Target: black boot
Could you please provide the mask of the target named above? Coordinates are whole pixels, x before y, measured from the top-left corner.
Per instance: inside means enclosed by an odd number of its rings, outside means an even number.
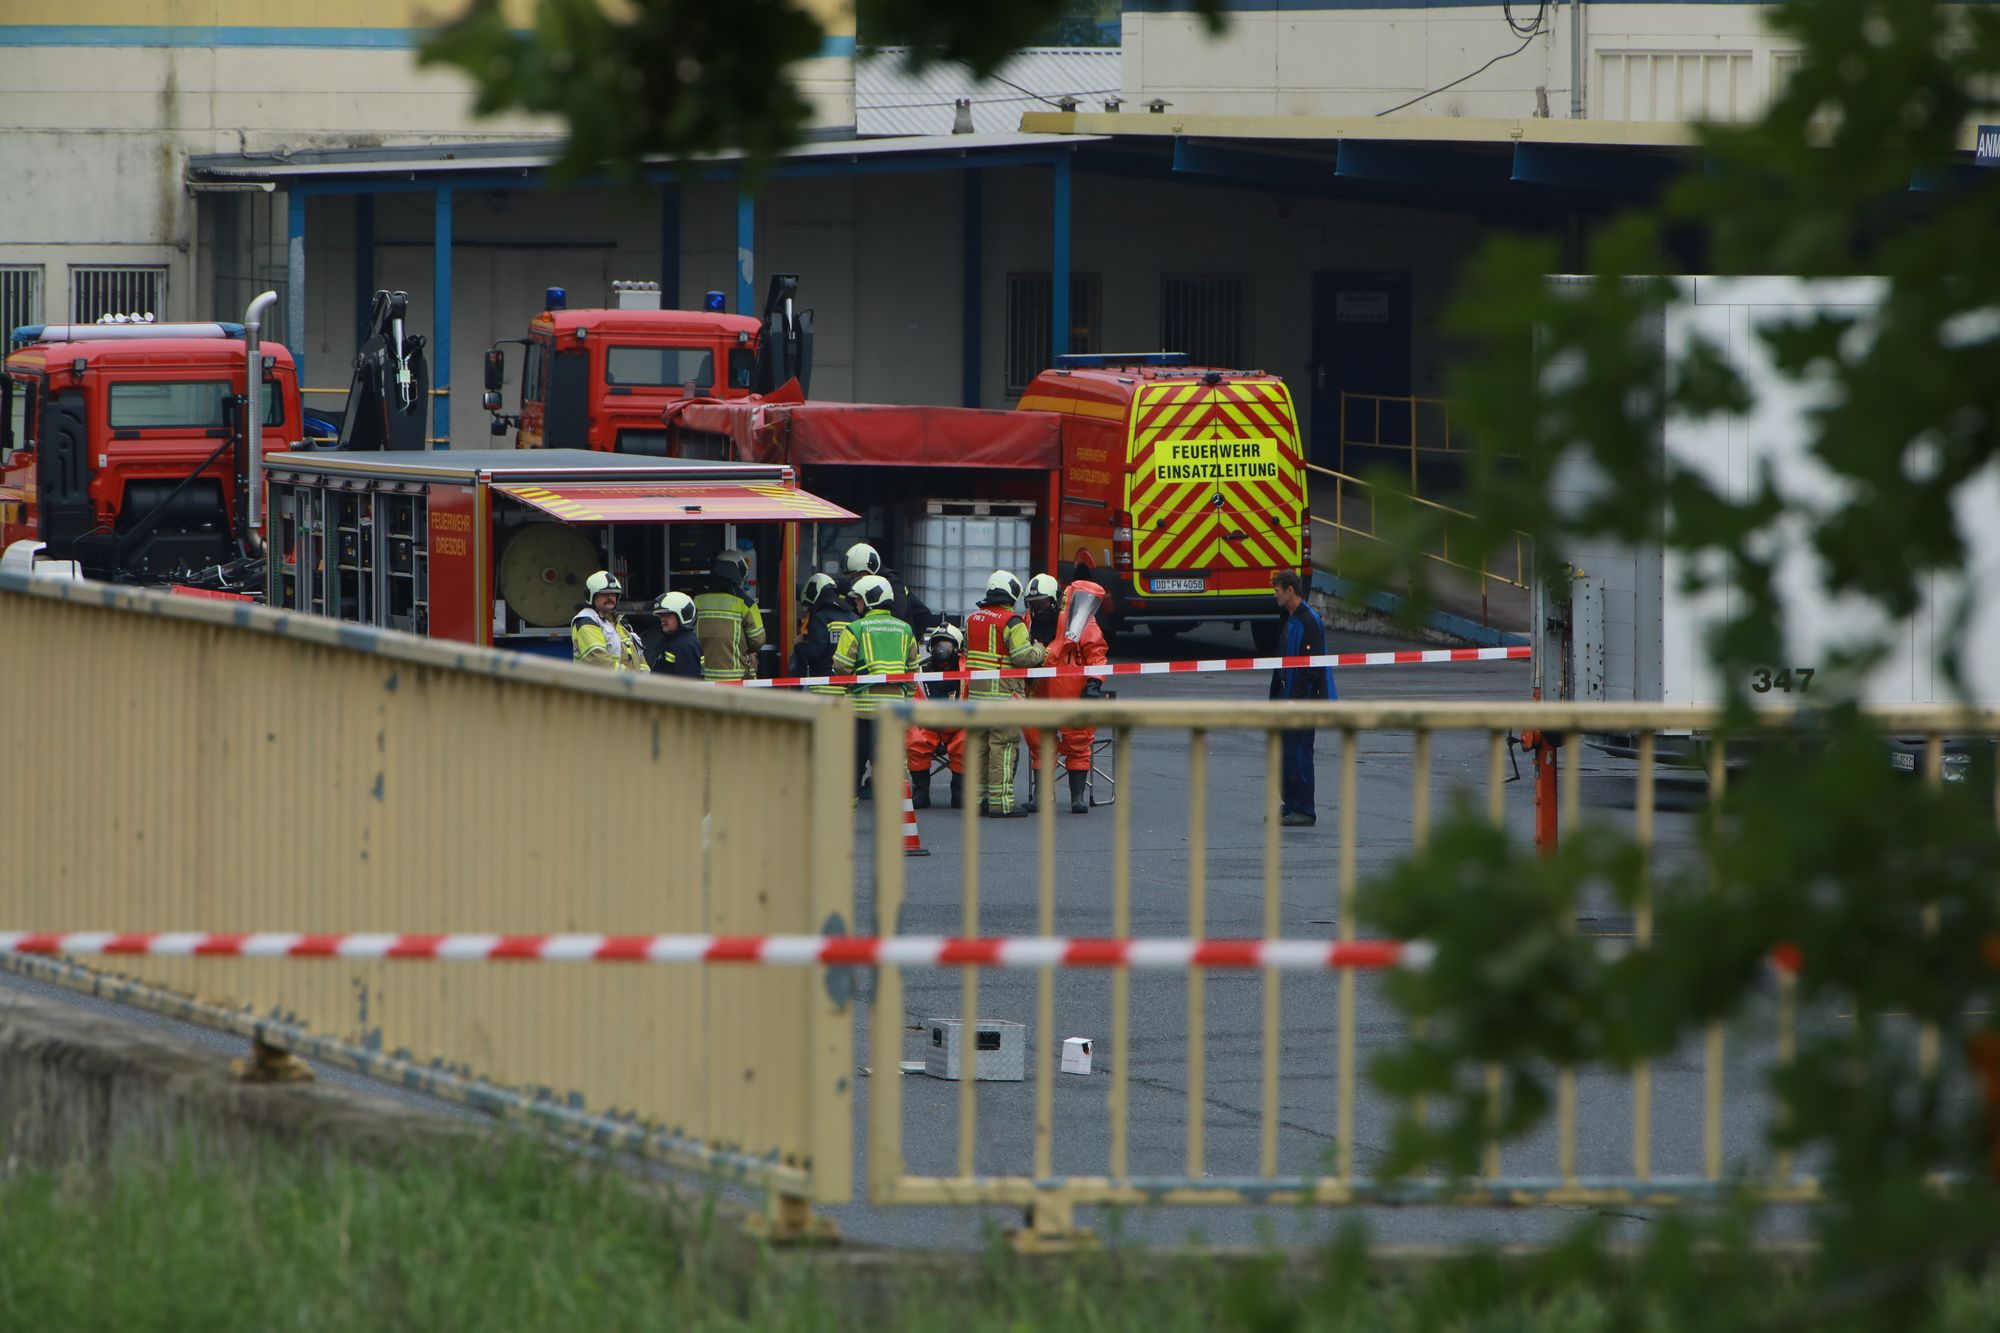
[[[951,773],[950,784],[950,805],[952,809],[963,809],[963,773]]]
[[[1089,796],[1087,788],[1089,773],[1073,770],[1068,773],[1071,800],[1070,812],[1074,814],[1087,814],[1089,810]]]
[[[920,772],[912,771],[909,775],[912,805],[914,809],[921,810],[931,808],[930,783],[930,775],[928,771]]]

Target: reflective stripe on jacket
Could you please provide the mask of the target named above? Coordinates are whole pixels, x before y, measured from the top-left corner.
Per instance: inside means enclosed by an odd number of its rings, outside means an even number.
[[[967,617],[964,662],[967,669],[975,671],[1041,665],[1045,655],[1044,648],[1031,640],[1026,622],[1008,606],[981,607]],[[1022,680],[974,680],[969,682],[968,697],[975,699],[1017,697],[1025,693]]]
[[[649,670],[636,637],[613,622],[608,622],[587,606],[577,613],[571,625],[573,658],[577,663],[619,670],[645,672]]]
[[[805,634],[806,641],[795,653],[796,675],[806,676],[833,674],[832,665],[845,626],[857,618],[851,609],[835,606],[816,609],[809,618]],[[808,686],[808,692],[845,696],[849,688],[836,683]]]
[[[710,680],[739,680],[750,677],[756,652],[764,640],[764,626],[759,608],[734,592],[710,591],[695,595],[696,633],[702,648],[703,678]]]
[[[877,609],[842,626],[833,661],[833,674],[863,674],[915,672],[920,666],[915,634],[908,625],[894,617],[887,609]],[[909,682],[848,686],[857,712],[865,714],[875,711],[881,699],[904,699],[912,693]]]

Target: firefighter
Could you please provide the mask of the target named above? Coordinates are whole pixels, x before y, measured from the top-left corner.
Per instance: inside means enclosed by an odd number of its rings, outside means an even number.
[[[931,765],[941,749],[946,754],[950,771],[950,808],[963,808],[964,730],[945,731],[912,727],[907,734],[906,746],[913,805],[919,809],[931,808],[930,789]],[[961,628],[947,622],[932,628],[926,637],[927,651],[923,670],[945,672],[958,670],[965,637]],[[963,699],[965,681],[937,681],[923,683],[924,693],[931,699]]]
[[[766,636],[760,609],[742,594],[748,575],[747,559],[738,551],[725,550],[715,555],[704,589],[693,598],[696,613],[695,630],[701,645],[702,673],[705,680],[743,680],[755,676],[756,655]]]
[[[1027,625],[1014,610],[1024,591],[1020,581],[1008,571],[996,570],[989,578],[978,608],[967,618],[965,659],[967,667],[975,671],[1041,665],[1045,651],[1030,638]],[[1018,730],[991,726],[983,729],[986,749],[981,790],[981,813],[991,817],[1012,817],[1027,813],[1014,806],[1014,772],[1017,760]],[[968,698],[990,702],[1023,697],[1022,680],[977,680],[968,682]]]
[[[833,674],[832,665],[842,628],[857,618],[851,602],[841,597],[836,579],[824,573],[816,573],[808,581],[801,593],[800,602],[807,611],[791,653],[788,672],[792,676],[819,676]],[[846,686],[823,684],[806,687],[809,692],[826,695],[846,696]]]
[[[573,659],[577,663],[620,671],[647,672],[648,668],[638,637],[616,612],[617,604],[623,593],[623,584],[607,570],[591,574],[586,582],[588,601],[574,616],[571,624]]]
[[[658,650],[649,660],[650,669],[669,675],[697,680],[703,679],[701,647],[694,626],[696,614],[693,599],[683,592],[668,591],[655,600],[654,609],[660,623],[661,639]]]
[[[1029,637],[1047,651],[1058,638],[1057,609],[1059,586],[1053,575],[1043,573],[1032,576],[1027,585],[1025,599]],[[1039,779],[1039,731],[1025,728],[1023,734],[1032,769]],[[1051,681],[1043,678],[1026,681],[1025,695],[1031,700],[1049,699]],[[1021,808],[1033,814],[1039,807],[1034,794],[1035,786],[1031,784],[1031,797]]]
[[[918,649],[914,631],[891,613],[892,588],[882,576],[863,574],[853,585],[852,599],[859,617],[842,626],[832,662],[833,674],[909,673],[919,669]],[[874,715],[882,699],[906,699],[912,688],[907,681],[847,686],[855,707],[857,740],[855,782],[858,799],[864,773],[873,754],[875,738]]]
[[[1078,579],[1065,591],[1058,619],[1059,630],[1045,657],[1050,666],[1086,666],[1108,663],[1108,644],[1095,619],[1096,609],[1104,603],[1105,591],[1100,584]],[[1096,733],[1093,727],[1059,729],[1057,739],[1060,766],[1067,771],[1071,814],[1087,814],[1090,808],[1088,791]],[[1057,676],[1045,682],[1047,698],[1063,700],[1101,697],[1102,685],[1100,677]],[[1033,731],[1027,732],[1031,758],[1039,761],[1039,734]]]
[[[875,574],[884,577],[891,585],[893,598],[891,608],[894,615],[910,626],[929,625],[941,620],[911,590],[898,571],[884,568],[882,558],[875,547],[867,543],[855,543],[848,548],[843,560],[850,591],[853,582],[866,575]]]

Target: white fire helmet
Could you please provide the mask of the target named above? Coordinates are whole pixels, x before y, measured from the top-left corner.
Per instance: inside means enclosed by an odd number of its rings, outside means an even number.
[[[878,574],[883,566],[878,550],[868,543],[855,543],[847,549],[844,559],[844,568],[848,573]]]
[[[606,593],[622,596],[624,592],[623,585],[617,577],[608,571],[601,570],[590,575],[586,582],[587,596],[594,601],[597,596]]]
[[[982,604],[990,604],[999,600],[1010,606],[1017,604],[1023,593],[1022,583],[1012,574],[1004,570],[996,570],[986,582]]]
[[[886,608],[892,605],[894,598],[893,588],[887,580],[878,575],[869,574],[862,577],[855,582],[850,595],[859,599],[870,610]]]
[[[1026,595],[1030,600],[1041,599],[1055,600],[1059,595],[1060,589],[1057,580],[1047,572],[1032,576],[1027,585]]]

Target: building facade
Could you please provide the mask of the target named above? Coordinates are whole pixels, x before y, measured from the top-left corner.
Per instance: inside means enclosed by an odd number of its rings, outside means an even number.
[[[1009,102],[936,71],[908,86],[857,64],[852,14],[840,0],[811,0],[830,37],[798,75],[816,113],[813,141],[748,194],[726,161],[689,175],[663,169],[643,188],[555,190],[542,177],[557,126],[527,120],[475,121],[457,75],[414,65],[425,5],[398,0],[369,15],[319,0],[75,0],[60,23],[0,25],[0,162],[15,188],[0,194],[0,323],[87,320],[110,311],[151,310],[163,318],[232,318],[262,289],[282,293],[277,333],[302,358],[315,407],[338,408],[369,295],[377,285],[410,291],[416,329],[433,337],[442,403],[435,438],[463,448],[488,443],[475,392],[486,345],[521,333],[552,285],[577,305],[607,302],[614,279],[653,279],[688,306],[719,289],[737,309],[772,271],[798,272],[818,326],[815,396],[1006,406],[1055,350],[1171,350],[1285,375],[1324,440],[1340,393],[1440,393],[1451,349],[1436,327],[1461,266],[1494,228],[1541,230],[1575,241],[1612,208],[1649,195],[1685,152],[1691,117],[1755,115],[1793,58],[1764,35],[1761,4],[1381,4],[1379,0],[1278,0],[1231,6],[1229,31],[1214,39],[1174,0],[1127,0],[1112,95],[1101,55]],[[952,133],[961,96],[979,113]]]

